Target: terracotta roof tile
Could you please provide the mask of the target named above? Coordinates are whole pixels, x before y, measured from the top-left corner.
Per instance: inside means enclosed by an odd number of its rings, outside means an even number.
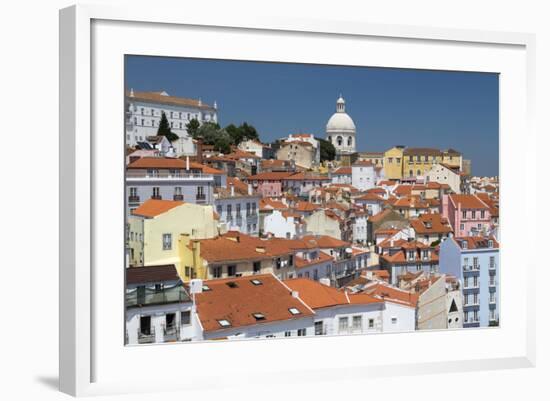
[[[176,207],[184,204],[184,202],[179,201],[165,200],[149,199],[142,204],[132,212],[133,215],[151,218],[155,217],[168,211]]]
[[[312,316],[314,312],[299,299],[292,296],[291,290],[272,274],[225,279],[221,279],[205,281],[204,285],[210,289],[196,295],[196,302],[198,315],[205,332],[213,332],[229,328],[235,328],[296,319]],[[220,326],[221,319],[229,322],[229,327]],[[293,314],[288,310],[293,308],[297,309],[299,314]],[[256,280],[262,284],[256,285],[251,280]],[[261,318],[257,318],[253,314],[260,314]]]

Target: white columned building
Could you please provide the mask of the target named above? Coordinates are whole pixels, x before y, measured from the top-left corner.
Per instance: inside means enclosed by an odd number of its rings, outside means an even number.
[[[338,156],[345,154],[355,153],[356,149],[356,128],[352,119],[345,111],[345,101],[341,94],[336,103],[336,113],[333,114],[328,121],[326,127],[326,137],[334,146]]]
[[[187,133],[186,124],[194,118],[201,124],[208,122],[218,122],[218,109],[215,101],[212,106],[205,103],[200,100],[170,96],[166,91],[154,92],[137,92],[132,89],[125,95],[126,130],[125,145],[133,147],[139,142],[144,142],[149,136],[156,136],[163,111],[170,125],[172,132],[179,136],[179,139],[172,144],[177,155],[190,155],[196,153],[195,145],[192,139]]]

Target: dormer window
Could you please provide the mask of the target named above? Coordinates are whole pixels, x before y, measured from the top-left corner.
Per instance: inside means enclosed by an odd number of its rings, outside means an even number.
[[[462,249],[468,249],[468,245],[467,241],[462,241]]]
[[[231,325],[231,324],[228,320],[224,319],[220,319],[222,320],[218,320],[218,322],[220,326],[225,328],[226,327],[232,326]]]
[[[494,244],[493,240],[489,239],[491,240],[488,240],[488,246],[489,248],[493,248]]]

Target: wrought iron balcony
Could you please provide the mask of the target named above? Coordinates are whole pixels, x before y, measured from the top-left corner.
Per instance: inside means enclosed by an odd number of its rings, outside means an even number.
[[[142,332],[141,328],[138,332],[138,343],[141,344],[154,343],[155,341],[155,327],[151,327],[147,330],[143,330]]]

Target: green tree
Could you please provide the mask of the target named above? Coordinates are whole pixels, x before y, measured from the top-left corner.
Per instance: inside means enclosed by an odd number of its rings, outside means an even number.
[[[164,112],[162,112],[161,118],[157,132],[158,137],[159,136],[164,136],[171,142],[173,142],[180,138],[179,137],[179,136],[171,131],[171,128]]]
[[[319,141],[320,145],[320,160],[321,162],[326,161],[333,161],[335,158],[336,154],[336,150],[332,143],[324,139],[320,138],[315,138]]]
[[[254,126],[250,125],[246,122],[244,122],[238,127],[233,124],[226,126],[225,129],[231,137],[234,145],[238,145],[242,142],[247,140],[254,139],[259,140],[259,135],[257,131]]]
[[[193,118],[186,124],[186,128],[189,135],[194,138],[197,132],[200,127],[200,124],[198,120],[194,118]]]
[[[212,123],[208,122],[201,125],[193,137],[195,139],[201,138],[204,144],[209,145],[213,145],[215,150],[225,153],[229,153],[231,149],[233,142],[231,137],[225,129],[221,129],[217,123]]]

